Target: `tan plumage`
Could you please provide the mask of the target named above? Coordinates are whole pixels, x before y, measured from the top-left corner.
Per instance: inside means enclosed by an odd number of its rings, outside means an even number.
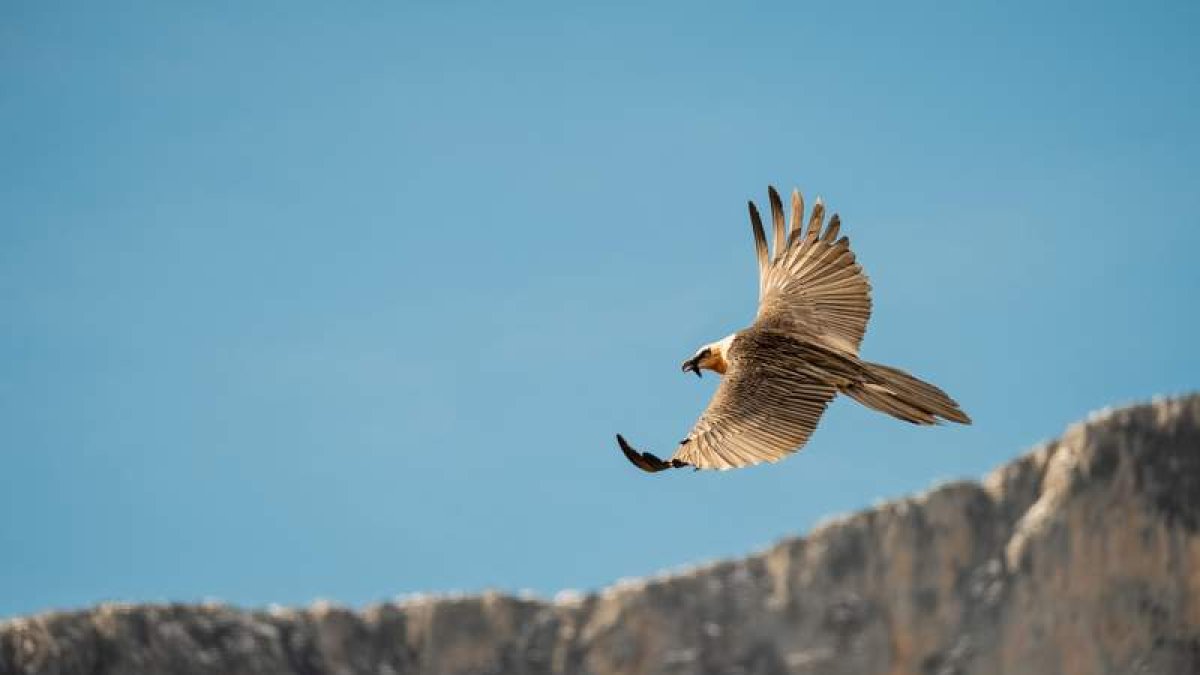
[[[725,377],[695,426],[668,461],[634,449],[618,434],[618,441],[627,458],[644,471],[658,471],[668,468],[726,469],[777,461],[805,445],[829,402],[840,392],[867,406],[915,424],[933,424],[941,420],[970,424],[970,419],[945,392],[896,368],[861,361],[858,352],[871,311],[870,285],[844,236],[839,238],[840,220],[836,213],[825,226],[823,204],[818,198],[804,227],[804,200],[798,191],[792,193],[790,229],[777,191],[768,188],[772,215],[772,247],[768,247],[766,232],[756,206],[750,201],[749,209],[759,267],[760,299],[756,319],[750,327],[705,347],[683,365],[685,371],[715,370]]]

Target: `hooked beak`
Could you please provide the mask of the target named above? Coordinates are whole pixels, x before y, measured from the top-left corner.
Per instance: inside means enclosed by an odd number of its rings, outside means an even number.
[[[694,372],[698,378],[702,378],[701,370],[699,366],[700,357],[697,357],[684,362],[682,366],[682,372]]]

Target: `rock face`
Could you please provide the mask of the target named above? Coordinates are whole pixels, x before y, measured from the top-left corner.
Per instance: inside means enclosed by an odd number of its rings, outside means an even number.
[[[1100,414],[988,476],[981,484],[960,482],[850,516],[746,559],[720,563],[679,575],[620,585],[593,595],[547,602],[497,595],[423,599],[376,606],[361,613],[323,606],[300,610],[244,611],[224,606],[103,606],[83,612],[46,615],[0,622],[0,673],[352,674],[453,673],[886,673],[967,674],[1200,673],[1200,395]]]

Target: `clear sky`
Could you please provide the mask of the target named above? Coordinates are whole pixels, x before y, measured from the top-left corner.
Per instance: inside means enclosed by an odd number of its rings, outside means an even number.
[[[327,599],[357,605],[416,591],[594,589],[620,578],[760,549],[830,516],[958,477],[977,477],[1098,407],[1194,389],[1200,382],[1200,5],[1190,2],[1049,8],[1040,3],[885,4],[601,3],[382,3],[368,7],[309,3],[118,4],[5,2],[0,19],[0,616],[109,601],[221,599],[249,606]],[[717,383],[678,372],[693,350],[750,322],[758,284],[744,201],[764,198],[768,182],[826,197],[872,278],[876,308],[863,356],[909,369],[949,390],[977,420],[973,427],[914,428],[839,398],[803,453],[777,465],[724,473],[641,474],[624,461],[612,440],[615,431],[663,454],[685,434]]]

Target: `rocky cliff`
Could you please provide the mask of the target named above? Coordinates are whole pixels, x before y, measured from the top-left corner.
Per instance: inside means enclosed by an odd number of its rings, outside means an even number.
[[[103,606],[83,612],[44,615],[0,622],[0,673],[446,674],[457,673],[1022,673],[1200,673],[1200,395],[1098,414],[977,483],[954,483],[827,524],[807,536],[781,543],[764,553],[676,575],[619,585],[596,594],[547,602],[496,595],[430,598],[380,605],[359,613],[324,605],[300,610],[245,611],[223,606]]]

